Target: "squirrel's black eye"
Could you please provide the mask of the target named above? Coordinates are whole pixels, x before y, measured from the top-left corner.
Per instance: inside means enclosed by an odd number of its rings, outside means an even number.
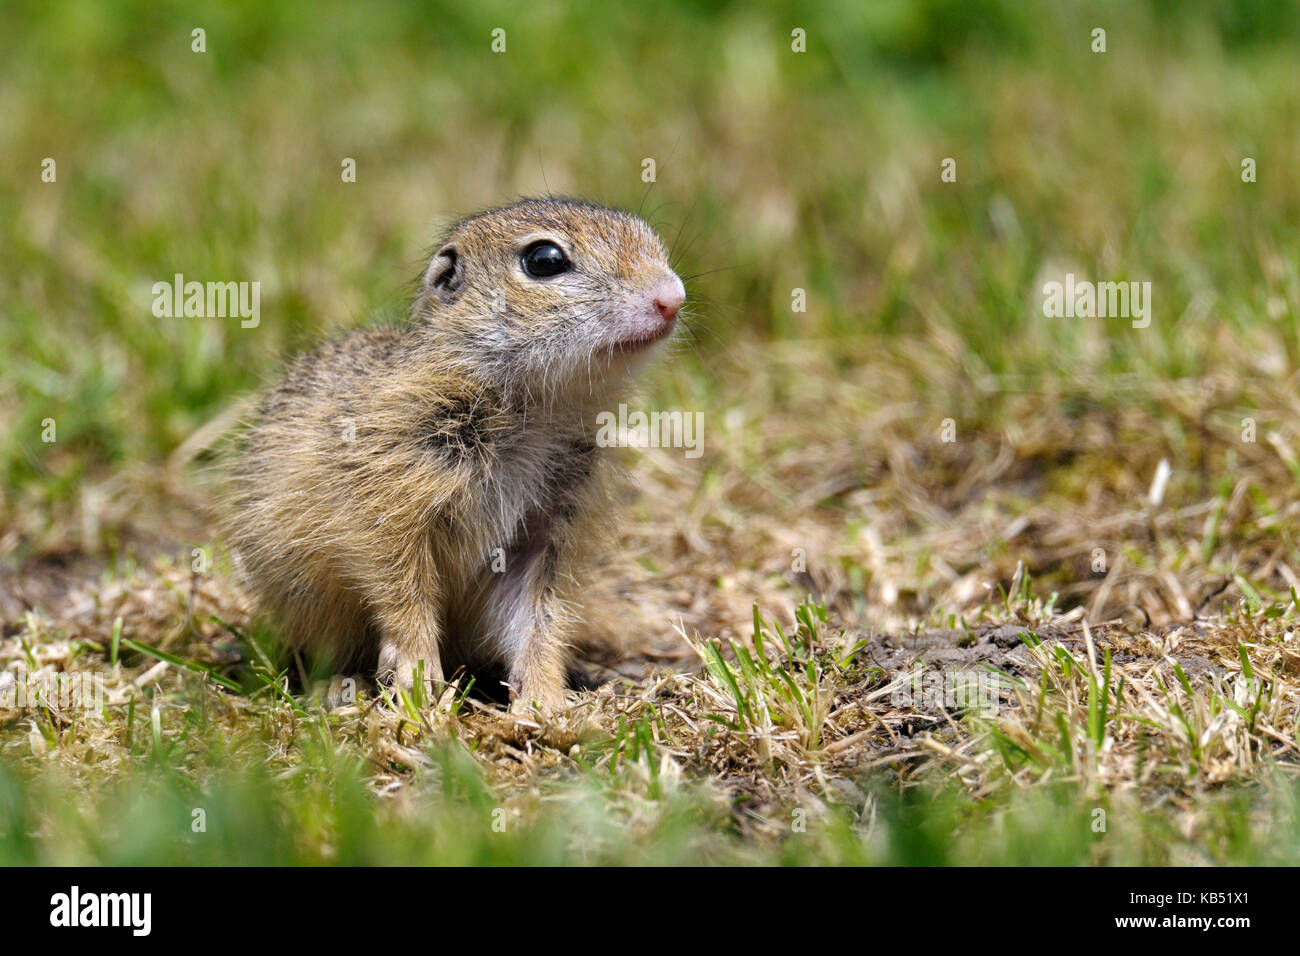
[[[544,278],[557,275],[570,269],[571,263],[560,248],[552,242],[540,241],[531,245],[524,250],[521,258],[524,269],[529,275],[538,278]]]

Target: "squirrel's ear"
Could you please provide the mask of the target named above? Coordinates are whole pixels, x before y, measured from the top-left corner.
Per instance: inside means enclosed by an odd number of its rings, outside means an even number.
[[[464,267],[454,245],[449,244],[440,249],[433,257],[424,275],[422,283],[427,293],[443,302],[451,302],[458,296],[464,280]]]

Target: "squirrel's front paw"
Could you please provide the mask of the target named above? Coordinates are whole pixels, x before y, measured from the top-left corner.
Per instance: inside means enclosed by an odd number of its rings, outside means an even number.
[[[510,687],[511,693],[510,712],[521,715],[538,714],[542,716],[552,716],[565,710],[568,705],[566,695],[562,689],[553,687],[529,687],[526,683],[522,689],[514,685]]]
[[[438,663],[412,653],[397,642],[385,642],[381,645],[377,671],[377,678],[379,682],[396,690],[414,691],[417,673],[422,676],[426,694],[431,699],[437,685],[441,680],[441,672]]]

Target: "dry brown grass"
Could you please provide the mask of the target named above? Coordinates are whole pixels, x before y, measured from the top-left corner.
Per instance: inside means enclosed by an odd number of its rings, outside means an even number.
[[[744,832],[762,836],[778,806],[820,807],[858,793],[864,778],[907,784],[948,778],[976,798],[1056,779],[1150,803],[1181,802],[1194,817],[1194,795],[1299,764],[1300,645],[1287,589],[1296,579],[1293,431],[1296,393],[1289,378],[1245,380],[1227,372],[1132,394],[1064,380],[1050,396],[985,391],[938,342],[927,352],[836,368],[814,342],[732,350],[737,366],[718,387],[730,403],[709,412],[704,458],[694,463],[667,449],[627,454],[636,478],[620,533],[621,547],[594,576],[588,606],[593,625],[579,653],[598,688],[578,694],[570,713],[545,725],[470,701],[420,709],[364,701],[330,710],[334,735],[370,760],[374,791],[396,800],[429,758],[420,741],[453,736],[470,742],[489,779],[522,801],[540,779],[590,761],[631,798],[646,799],[686,778],[710,780]],[[250,609],[228,573],[189,571],[190,546],[204,540],[196,487],[152,477],[117,497],[82,497],[105,510],[69,517],[59,561],[35,559],[8,581],[1,660],[6,671],[67,672],[86,667],[105,676],[108,705],[118,707],[156,685],[162,706],[193,707],[194,682],[174,665],[135,655],[128,666],[106,664],[114,623],[129,637],[220,671],[252,653],[217,620],[245,629]],[[128,756],[113,722],[55,717],[22,748],[75,769],[87,786]],[[983,716],[900,695],[917,663],[951,673],[1001,672],[996,713]],[[713,641],[733,668],[740,647],[754,655],[754,604],[762,610],[768,659],[786,668],[809,706],[795,706],[775,680],[757,682],[748,718],[720,673],[703,667]],[[78,529],[110,520],[122,539],[149,542],[156,554],[136,568],[102,575],[78,542]],[[295,710],[264,695],[254,700],[208,689],[232,729],[277,710],[279,732],[291,738]],[[774,650],[774,622],[790,635],[796,606],[811,593],[829,616],[797,660]],[[189,538],[164,546],[122,504],[158,515],[141,487],[164,489]],[[986,425],[965,432],[965,415],[931,396],[968,394]],[[1174,461],[1173,478],[1159,503],[1147,496],[1159,460]],[[1247,412],[1260,421],[1257,443],[1240,442],[1240,417]],[[958,442],[940,440],[944,417],[958,419]],[[1092,573],[1095,548],[1106,554],[1106,573]],[[12,732],[27,724],[13,712],[0,715]],[[629,729],[640,726],[651,746],[642,749]],[[1106,720],[1089,715],[1105,699]]]

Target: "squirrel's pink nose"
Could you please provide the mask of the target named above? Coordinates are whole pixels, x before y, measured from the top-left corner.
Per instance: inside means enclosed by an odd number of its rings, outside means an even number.
[[[664,283],[652,293],[654,306],[665,321],[671,321],[678,313],[685,299],[685,292],[684,287],[680,279],[675,275],[669,280]]]

